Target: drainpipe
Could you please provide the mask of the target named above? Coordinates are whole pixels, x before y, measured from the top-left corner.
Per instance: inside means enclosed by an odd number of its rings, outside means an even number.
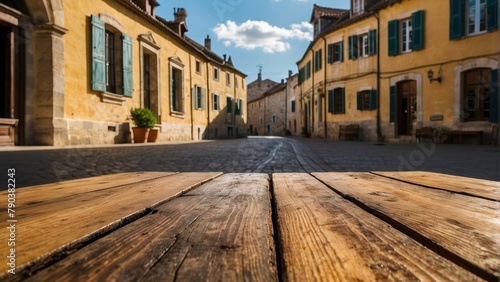
[[[327,139],[327,95],[326,97],[327,91],[326,83],[327,77],[327,73],[326,73],[328,61],[327,56],[328,56],[327,51],[327,42],[325,37],[322,37],[324,41],[324,53],[325,51],[324,60],[324,73],[323,90],[323,94],[325,98],[325,102],[323,106],[324,118],[324,131],[325,139]]]
[[[207,138],[209,141],[210,137],[210,116],[211,108],[210,99],[211,95],[210,90],[210,80],[209,69],[210,61],[209,59],[206,63],[206,70],[207,84],[206,101],[207,119],[207,129],[206,127],[207,133]]]
[[[189,76],[191,97],[190,98],[190,107],[191,125],[191,140],[194,140],[194,119],[193,110],[194,91],[194,87],[192,83],[192,57],[190,54],[189,59]]]
[[[314,123],[315,111],[314,113],[315,105],[315,78],[315,68],[314,51],[311,46],[310,52],[311,50],[312,55],[311,64],[312,68],[311,66],[312,87],[312,91],[311,96],[312,94],[311,101],[311,115],[310,113],[311,124],[312,130],[314,127]],[[312,134],[313,132],[311,130],[311,137],[312,139]]]
[[[380,67],[380,20],[379,15],[377,11],[374,11],[373,14],[377,21],[377,37],[376,41],[377,41],[376,47],[377,59],[377,95],[377,107],[376,122],[377,142],[383,142],[383,137],[381,131],[381,123],[380,102],[381,91],[380,88],[380,76],[381,72]]]

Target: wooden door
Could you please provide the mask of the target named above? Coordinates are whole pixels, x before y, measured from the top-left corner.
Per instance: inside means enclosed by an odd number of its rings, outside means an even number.
[[[397,109],[398,119],[397,121],[398,125],[398,135],[413,135],[413,123],[416,119],[416,80],[407,80],[409,81],[404,81],[397,84],[397,97],[398,105]]]

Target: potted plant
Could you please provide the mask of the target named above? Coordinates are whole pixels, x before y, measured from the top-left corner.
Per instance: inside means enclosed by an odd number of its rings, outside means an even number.
[[[157,121],[155,114],[149,109],[145,108],[137,108],[130,111],[132,120],[136,126],[132,128],[133,132],[134,139],[134,143],[144,143],[148,140],[149,130],[153,128]]]

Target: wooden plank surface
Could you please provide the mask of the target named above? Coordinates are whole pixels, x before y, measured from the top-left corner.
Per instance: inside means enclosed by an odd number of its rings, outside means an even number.
[[[148,209],[175,197],[195,187],[220,175],[221,173],[208,173],[183,173],[177,174],[165,173],[165,177],[159,177],[135,183],[135,179],[128,179],[132,184],[117,186],[106,189],[96,189],[91,192],[62,197],[57,201],[46,200],[43,204],[32,205],[18,210],[16,214],[16,239],[20,246],[16,250],[16,262],[19,270],[24,263],[27,269],[37,268],[39,264],[43,264],[58,253],[70,250],[82,243],[111,230],[118,228],[124,222],[138,217],[147,212]],[[88,191],[101,184],[100,177],[88,178],[86,182],[81,184],[89,187]],[[19,189],[15,196],[20,202],[23,197],[23,189]],[[0,264],[0,274],[7,270],[7,264]],[[2,236],[7,238],[8,234],[3,230]]]
[[[269,177],[265,174],[225,174],[175,199],[157,207],[152,213],[92,243],[73,254],[31,277],[28,281],[46,281],[57,280],[70,281],[74,279],[86,281],[124,280],[131,281],[143,280],[156,281],[278,281],[271,215],[269,184]]]
[[[396,230],[386,223],[341,197],[312,176],[303,173],[285,174],[273,174],[273,184],[277,207],[279,236],[284,265],[284,281],[430,281],[434,280],[451,281],[475,281],[479,278],[434,253],[407,236]]]
[[[430,172],[416,171],[384,172],[373,172],[371,173],[406,182],[438,189],[447,190],[453,192],[461,193],[472,196],[479,197],[496,201],[500,201],[500,182],[452,175]]]
[[[168,176],[176,172],[130,172],[128,173],[121,173],[88,178],[78,179],[65,181],[22,188],[15,190],[19,196],[17,201],[18,205],[17,210],[25,209],[37,205],[45,205],[50,202],[64,201],[66,197],[71,197],[78,196],[84,193],[94,192],[99,190],[103,190],[140,182],[157,178]],[[1,191],[0,197],[6,197],[7,191]],[[1,207],[0,212],[6,211],[4,207]]]
[[[431,189],[406,183],[367,173],[313,173],[313,175],[341,194],[361,204],[403,231],[413,236],[442,255],[452,260],[487,280],[498,280],[500,276],[500,246],[498,242],[498,234],[500,234],[500,207],[497,202],[441,190]]]

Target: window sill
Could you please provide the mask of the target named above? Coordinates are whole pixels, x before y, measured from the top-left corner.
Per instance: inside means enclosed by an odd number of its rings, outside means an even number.
[[[121,95],[108,92],[101,92],[101,102],[106,103],[108,103],[122,106],[123,104],[126,100],[126,98],[125,97]]]
[[[179,112],[171,111],[170,116],[177,118],[179,118],[184,119],[185,117],[185,113]]]

